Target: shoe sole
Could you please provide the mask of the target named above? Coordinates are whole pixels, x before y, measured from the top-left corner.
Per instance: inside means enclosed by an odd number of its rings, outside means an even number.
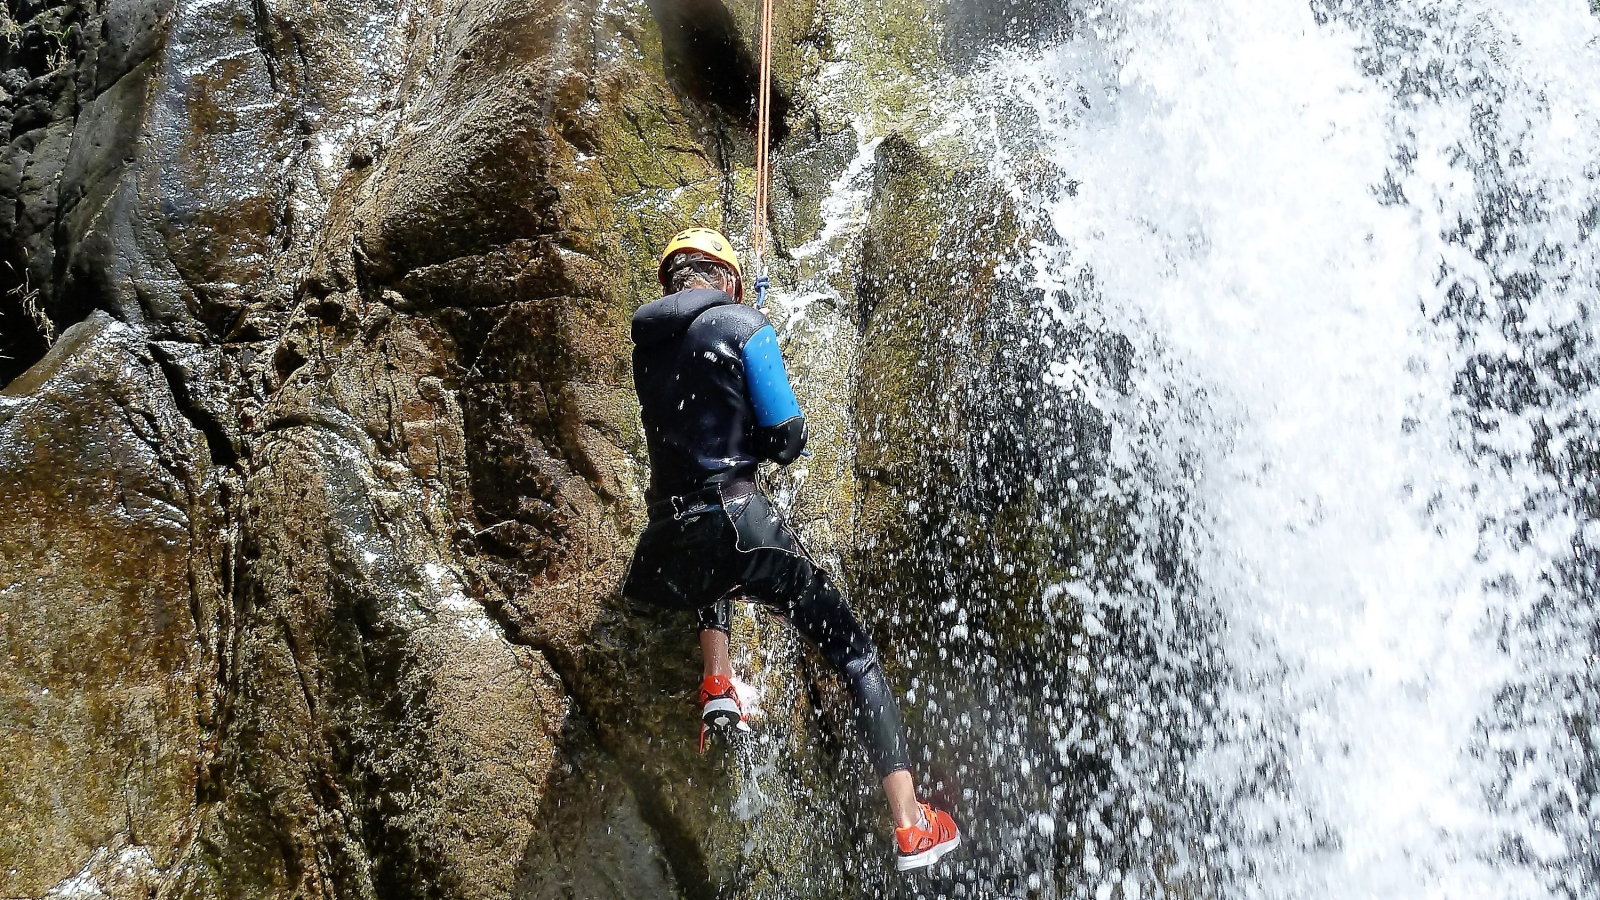
[[[902,872],[909,871],[930,866],[937,862],[940,858],[953,850],[960,844],[961,837],[959,832],[949,840],[919,854],[907,855],[902,855],[897,858],[897,869]]]
[[[702,721],[708,728],[717,729],[728,729],[736,726],[742,718],[740,709],[736,701],[729,699],[713,699],[703,707],[702,716]]]

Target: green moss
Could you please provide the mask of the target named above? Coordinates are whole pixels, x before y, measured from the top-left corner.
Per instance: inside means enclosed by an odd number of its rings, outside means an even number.
[[[975,374],[986,369],[998,348],[983,332],[983,322],[1003,293],[992,267],[1012,250],[1020,232],[1005,197],[976,172],[943,170],[904,140],[891,137],[878,150],[878,188],[862,253],[859,304],[866,347],[855,406],[859,431],[858,466],[865,477],[902,487],[952,480],[954,459],[969,430],[960,396]]]

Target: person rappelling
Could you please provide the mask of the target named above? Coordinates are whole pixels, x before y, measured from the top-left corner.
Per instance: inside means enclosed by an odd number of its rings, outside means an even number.
[[[691,228],[676,235],[661,254],[657,275],[665,296],[643,305],[632,318],[633,365],[651,471],[647,493],[648,523],[635,549],[622,592],[631,599],[663,607],[696,610],[705,672],[700,689],[702,753],[707,731],[749,730],[732,678],[729,634],[734,598],[765,606],[790,622],[847,684],[857,726],[884,789],[896,828],[898,870],[928,867],[959,845],[960,833],[950,814],[917,800],[897,703],[872,642],[829,575],[810,557],[791,527],[754,481],[763,460],[787,467],[804,452],[808,428],[786,372],[776,333],[762,310],[768,283],[762,267],[769,185],[772,0],[763,0],[760,21],[760,59],[752,246],[756,267],[754,306],[746,305],[740,257],[724,234],[709,228]]]
[[[734,598],[762,605],[790,622],[847,684],[857,726],[884,789],[896,827],[900,871],[928,867],[959,844],[960,834],[950,814],[917,800],[897,704],[872,641],[828,573],[811,558],[790,525],[754,481],[762,460],[786,466],[800,457],[807,440],[807,424],[788,378],[775,331],[762,310],[745,303],[739,256],[723,234],[708,228],[692,228],[674,237],[661,256],[658,273],[665,296],[641,306],[632,319],[634,381],[640,402],[651,473],[647,493],[648,523],[637,544],[622,591],[629,599],[664,608],[696,611],[705,672],[699,694],[702,713],[701,749],[707,733],[749,728],[732,681],[729,634]]]

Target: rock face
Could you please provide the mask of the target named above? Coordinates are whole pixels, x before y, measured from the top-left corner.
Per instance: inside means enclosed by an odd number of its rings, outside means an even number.
[[[6,811],[0,853],[8,862],[7,895],[34,896],[83,868],[103,848],[117,854],[138,844],[140,864],[167,869],[191,836],[190,815],[204,770],[202,744],[216,726],[220,583],[218,486],[200,434],[179,413],[168,380],[137,331],[98,312],[66,333],[45,359],[0,394],[0,454],[7,476],[0,485],[6,515],[0,523],[4,565],[6,664],[0,678],[0,807]]]
[[[643,515],[644,456],[629,368],[628,316],[654,293],[654,252],[688,224],[748,227],[754,0],[603,4],[574,0],[68,0],[22,0],[0,22],[0,125],[8,129],[0,180],[0,384],[0,612],[6,656],[0,687],[0,897],[97,892],[114,897],[851,897],[886,886],[887,829],[834,685],[779,623],[742,616],[735,629],[742,665],[760,689],[764,739],[704,756],[694,753],[698,656],[687,619],[629,608],[615,593]],[[981,173],[882,134],[916,128],[916,86],[889,87],[858,103],[841,89],[834,42],[855,41],[858,71],[966,69],[981,33],[946,47],[924,26],[944,8],[913,2],[875,7],[783,4],[780,15],[775,277],[787,296],[773,310],[815,423],[814,457],[772,481],[817,553],[859,588],[868,621],[899,577],[854,548],[894,538],[908,498],[897,480],[934,478],[913,418],[930,395],[928,353],[955,338],[895,285],[933,248],[959,242],[931,212],[902,232],[896,211]],[[997,221],[985,242],[948,256],[955,305],[991,292],[986,275],[1017,229]],[[857,464],[854,423],[876,424]],[[862,339],[893,349],[862,362]]]

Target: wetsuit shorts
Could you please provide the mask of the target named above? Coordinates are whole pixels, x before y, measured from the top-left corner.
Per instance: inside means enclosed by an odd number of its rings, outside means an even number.
[[[872,642],[828,574],[815,564],[769,499],[752,485],[738,483],[711,491],[711,498],[655,509],[635,551],[622,592],[632,600],[670,609],[698,610],[701,627],[727,631],[732,599],[736,597],[760,604],[787,619],[845,681],[851,693],[857,726],[880,777],[910,768],[897,705]]]

